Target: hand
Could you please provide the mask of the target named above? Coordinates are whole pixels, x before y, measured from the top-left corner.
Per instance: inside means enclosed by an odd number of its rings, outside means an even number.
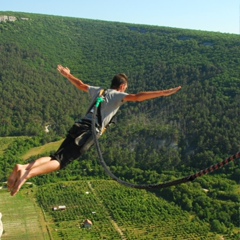
[[[166,96],[164,97],[170,96],[177,93],[177,92],[181,90],[182,87],[180,85],[179,87],[173,88],[166,90],[161,91],[163,92],[163,96]]]
[[[179,87],[173,88],[166,90],[165,91],[170,93],[173,94],[174,94],[181,90],[182,87],[180,85]]]
[[[61,74],[65,77],[68,77],[70,74],[70,69],[66,67],[61,66],[63,65],[58,65],[58,68],[57,69],[60,73]]]
[[[175,94],[176,93],[181,90],[182,87],[180,86],[177,87],[172,90],[175,90]]]

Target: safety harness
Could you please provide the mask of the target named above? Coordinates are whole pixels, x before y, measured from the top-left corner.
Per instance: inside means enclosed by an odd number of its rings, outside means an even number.
[[[103,130],[102,129],[102,124],[101,107],[101,103],[105,101],[104,100],[106,95],[106,90],[102,89],[97,95],[95,98],[87,111],[85,116],[88,116],[89,114],[94,115],[94,105],[98,106],[97,107],[97,111],[95,115],[95,118],[97,118],[97,122],[95,119],[94,124],[93,124],[91,120],[86,117],[77,122],[76,125],[78,125],[78,123],[85,125],[86,125],[90,128],[81,131],[79,135],[79,131],[76,132],[78,132],[76,136],[74,135],[76,145],[81,146],[80,152],[83,153],[91,146],[94,141],[93,138],[92,130],[91,126],[94,126],[94,131],[98,138],[102,135],[111,124],[115,123],[114,120],[114,115],[111,119],[109,123],[105,126]]]
[[[94,114],[97,119],[97,123],[95,119],[95,122],[94,126],[96,126],[99,131],[102,129],[102,122],[101,107],[101,103],[105,101],[106,93],[107,95],[107,90],[103,89],[101,89],[98,95],[90,106],[87,112],[87,113],[91,112],[93,114],[93,118],[94,118]],[[115,120],[115,115],[114,115],[109,122],[100,133],[101,136],[106,130],[109,126],[115,123],[114,118]],[[97,111],[95,113],[94,106],[96,106]]]

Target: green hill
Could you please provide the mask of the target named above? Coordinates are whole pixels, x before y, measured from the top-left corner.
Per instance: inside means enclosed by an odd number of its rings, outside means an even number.
[[[49,153],[50,149],[32,154],[31,150],[44,144],[62,139],[73,122],[85,114],[89,100],[87,94],[78,91],[65,79],[60,76],[56,69],[58,64],[69,67],[72,73],[88,84],[99,85],[107,88],[113,75],[123,71],[130,77],[129,92],[135,93],[140,91],[164,89],[182,85],[182,92],[169,98],[140,103],[128,104],[122,107],[117,119],[118,124],[107,132],[101,139],[101,146],[107,163],[117,176],[132,182],[143,183],[152,183],[165,181],[188,175],[214,164],[239,151],[240,127],[239,123],[240,109],[240,46],[239,35],[188,30],[172,28],[100,21],[54,16],[12,12],[0,12],[0,25],[0,89],[1,93],[0,134],[0,180],[5,182],[15,163],[34,160],[38,154]],[[237,212],[239,199],[236,188],[239,178],[239,160],[210,176],[199,180],[194,186],[185,189],[185,185],[157,192],[161,198],[177,203],[179,207],[211,225],[209,229],[232,236],[238,227]],[[106,178],[105,174],[97,162],[97,155],[94,148],[87,153],[82,161],[76,161],[62,172],[34,179],[35,184],[40,185],[61,180],[77,180],[85,178]],[[202,188],[210,189],[209,194],[202,195]],[[44,132],[45,127],[50,125],[48,134]],[[14,139],[4,137],[27,136]]]
[[[127,145],[143,159],[144,155],[152,157],[155,153],[162,156],[163,160],[153,163],[153,168],[159,168],[158,164],[165,165],[165,159],[170,157],[162,149],[172,145],[177,146],[172,154],[176,157],[172,165],[192,164],[196,167],[202,167],[212,163],[218,159],[233,154],[239,150],[240,128],[238,121],[239,111],[240,47],[238,35],[206,32],[180,29],[89,20],[73,18],[10,12],[1,12],[1,16],[15,16],[15,21],[8,20],[0,22],[0,45],[1,53],[0,72],[1,108],[0,117],[1,121],[0,136],[31,135],[43,135],[45,126],[50,125],[51,134],[59,136],[63,136],[75,120],[84,115],[89,102],[87,95],[78,91],[66,80],[61,77],[56,70],[58,63],[68,66],[74,74],[90,84],[108,87],[109,82],[113,75],[119,72],[124,72],[129,75],[130,81],[129,92],[162,89],[182,85],[183,89],[179,94],[170,98],[156,100],[139,104],[129,104],[123,107],[119,116],[120,126],[117,132],[119,139],[114,139],[110,142],[117,142],[117,147],[126,145],[126,134],[130,135]],[[152,148],[145,149],[141,144],[145,146],[150,141]],[[136,137],[142,140],[136,143]],[[131,161],[129,165],[136,164]]]

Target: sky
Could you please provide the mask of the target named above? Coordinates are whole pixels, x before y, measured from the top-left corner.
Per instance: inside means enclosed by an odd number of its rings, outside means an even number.
[[[0,11],[7,11],[44,14],[62,16],[117,22],[140,24],[178,28],[227,33],[240,34],[240,0],[41,0],[37,1],[33,0],[0,0]]]

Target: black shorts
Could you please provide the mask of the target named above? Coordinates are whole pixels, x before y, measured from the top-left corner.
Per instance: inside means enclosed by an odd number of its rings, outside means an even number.
[[[79,123],[75,123],[68,132],[68,133],[65,139],[57,151],[52,155],[51,156],[52,160],[57,160],[60,164],[60,169],[64,168],[65,167],[74,160],[77,159],[85,153],[94,143],[94,141],[91,129],[91,124],[85,122],[81,122]]]

